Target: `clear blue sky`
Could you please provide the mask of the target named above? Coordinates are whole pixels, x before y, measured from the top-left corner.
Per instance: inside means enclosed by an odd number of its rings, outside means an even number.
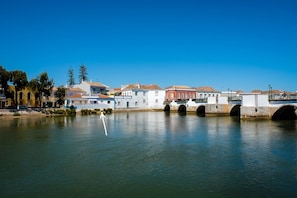
[[[97,81],[112,87],[118,87],[122,84],[134,83],[149,84],[154,83],[164,88],[171,85],[210,86],[221,91],[230,90],[242,90],[248,92],[255,89],[268,90],[269,83],[275,89],[297,92],[297,0],[192,0],[171,0],[167,1],[157,0],[121,0],[117,1],[109,0],[73,0],[69,1],[27,0],[0,0],[0,64],[9,71],[14,70],[21,70],[27,73],[29,80],[46,71],[54,81],[56,86],[65,85],[68,79],[68,70],[72,67],[78,82],[79,66],[83,63],[87,68],[88,78],[93,81]]]

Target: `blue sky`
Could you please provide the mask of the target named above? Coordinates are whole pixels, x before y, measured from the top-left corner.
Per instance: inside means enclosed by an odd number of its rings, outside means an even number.
[[[29,80],[46,71],[54,81],[56,86],[65,85],[68,79],[68,70],[72,67],[78,82],[79,66],[83,64],[86,66],[89,80],[101,82],[112,87],[118,87],[122,84],[134,83],[138,82],[142,84],[157,84],[163,88],[172,85],[186,85],[194,87],[205,86],[211,86],[219,91],[232,90],[242,90],[248,92],[255,89],[268,90],[269,83],[275,89],[297,92],[297,0],[209,0],[205,1],[193,0],[172,0],[168,1],[156,0],[127,0],[123,1],[103,0],[40,1],[36,0],[17,1],[13,0],[0,0],[0,65],[9,70],[21,70],[27,73]]]

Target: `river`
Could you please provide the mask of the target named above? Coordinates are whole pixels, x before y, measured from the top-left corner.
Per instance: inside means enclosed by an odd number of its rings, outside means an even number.
[[[0,197],[173,197],[297,197],[297,121],[273,121],[269,120],[253,121],[241,121],[232,117],[198,117],[194,115],[182,116],[176,113],[167,114],[163,112],[127,112],[106,115],[106,124],[108,135],[105,136],[104,129],[101,121],[97,115],[69,117],[25,118],[4,119],[0,120]]]

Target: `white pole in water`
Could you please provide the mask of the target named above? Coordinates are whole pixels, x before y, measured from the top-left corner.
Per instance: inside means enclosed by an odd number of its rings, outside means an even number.
[[[102,121],[104,128],[105,134],[107,137],[107,131],[105,121],[105,116],[103,112],[101,112],[100,117],[100,118]]]

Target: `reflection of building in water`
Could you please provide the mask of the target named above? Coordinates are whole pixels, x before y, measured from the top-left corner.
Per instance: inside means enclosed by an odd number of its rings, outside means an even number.
[[[165,131],[166,124],[164,120],[165,116],[163,112],[128,112],[126,113],[115,113],[108,116],[112,117],[112,119],[116,120],[115,124],[123,131],[126,133],[140,134],[145,133],[157,135],[162,135]]]

